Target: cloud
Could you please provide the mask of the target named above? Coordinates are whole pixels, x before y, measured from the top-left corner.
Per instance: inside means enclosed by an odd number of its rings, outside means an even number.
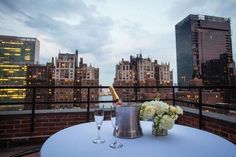
[[[26,19],[23,22],[29,27],[34,29],[39,33],[45,34],[51,38],[52,38],[60,45],[62,45],[68,49],[73,50],[78,48],[81,53],[101,53],[101,48],[109,39],[109,35],[112,24],[112,20],[110,18],[97,15],[95,6],[89,7],[82,1],[78,0],[60,1],[55,1],[53,0],[49,1],[43,0],[32,3],[28,0],[19,0],[17,4],[16,2],[4,0],[0,2],[11,11],[15,14],[24,15]],[[67,17],[73,17],[78,20],[76,25],[67,22]]]
[[[93,14],[94,13],[95,13],[94,7],[89,7],[81,0],[44,0],[36,1],[32,2],[31,0],[21,0],[13,1],[5,0],[1,0],[0,2],[4,8],[9,9],[12,13],[16,13],[25,15],[29,16],[30,15],[34,15],[39,13],[49,15],[53,17],[56,16],[61,17],[65,17],[74,16],[74,12],[84,16],[91,14],[91,10]]]
[[[110,19],[100,17],[98,18],[93,18],[95,19],[90,18],[86,20],[82,20],[80,24],[75,26],[67,24],[67,23],[55,20],[49,16],[40,14],[30,19],[25,22],[28,26],[35,29],[39,32],[45,33],[51,37],[54,38],[55,42],[56,42],[71,50],[78,48],[81,53],[99,53],[101,48],[109,39],[109,30],[111,23]]]
[[[220,0],[214,0],[214,2],[210,0],[201,0],[195,1],[183,0],[179,1],[177,0],[173,0],[173,2],[170,6],[168,10],[169,13],[167,15],[169,18],[175,21],[179,21],[186,17],[187,15],[192,14],[199,14],[216,16],[229,17],[233,18],[234,20],[236,13],[235,7],[236,5],[236,1],[234,0],[228,0],[224,1]]]

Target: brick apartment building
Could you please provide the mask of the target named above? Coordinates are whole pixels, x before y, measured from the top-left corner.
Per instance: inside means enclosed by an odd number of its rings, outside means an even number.
[[[130,56],[130,61],[125,61],[123,58],[116,66],[116,73],[113,85],[116,86],[146,86],[167,85],[172,85],[173,81],[173,77],[172,72],[170,69],[170,64],[164,63],[166,64],[158,64],[156,60],[154,62],[149,58],[144,58],[143,59],[142,54],[138,54],[136,57],[132,56]],[[158,92],[162,90],[158,90],[153,88],[140,88],[142,89],[137,89],[137,94],[139,99],[151,99],[156,97]],[[117,91],[119,95],[122,99],[134,100],[135,99],[134,90],[136,89],[129,89],[126,88],[122,89],[117,89]],[[163,92],[169,92],[169,90],[166,91],[162,91],[163,94]]]

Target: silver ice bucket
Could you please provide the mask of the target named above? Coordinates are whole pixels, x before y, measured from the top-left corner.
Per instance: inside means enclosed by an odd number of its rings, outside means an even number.
[[[140,107],[142,107],[138,104],[132,103],[128,103],[120,106],[116,107],[117,120],[118,126],[118,132],[117,136],[120,138],[127,138],[131,139],[140,137],[144,134],[142,134],[142,130],[140,125],[139,116]]]

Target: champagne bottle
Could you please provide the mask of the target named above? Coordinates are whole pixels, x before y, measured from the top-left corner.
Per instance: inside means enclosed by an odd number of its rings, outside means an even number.
[[[112,95],[116,102],[115,105],[122,105],[123,102],[122,101],[119,97],[115,90],[113,86],[110,86],[109,88]]]

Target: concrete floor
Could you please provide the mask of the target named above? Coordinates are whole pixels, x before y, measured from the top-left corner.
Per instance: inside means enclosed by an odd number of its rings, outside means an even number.
[[[34,149],[36,147],[40,147],[37,145],[35,146],[29,146],[15,147],[3,149],[0,150],[0,157],[9,157],[13,155],[17,154],[24,151]],[[25,157],[39,157],[39,152],[31,154],[24,156]]]

